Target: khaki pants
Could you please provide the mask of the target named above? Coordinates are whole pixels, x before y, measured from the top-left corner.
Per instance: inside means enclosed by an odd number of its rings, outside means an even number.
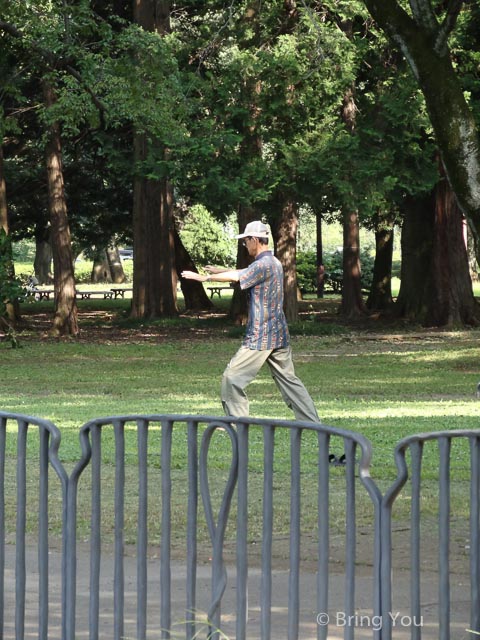
[[[319,422],[320,420],[312,400],[304,385],[295,374],[290,347],[268,350],[253,350],[242,346],[234,356],[225,370],[222,380],[221,389],[221,398],[224,410],[227,416],[244,417],[249,415],[249,403],[245,390],[249,383],[253,380],[264,363],[267,362],[274,380],[287,406],[292,409],[297,420]]]

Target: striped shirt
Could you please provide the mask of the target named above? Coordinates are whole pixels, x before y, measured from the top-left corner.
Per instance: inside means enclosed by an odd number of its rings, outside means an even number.
[[[286,347],[289,343],[289,336],[287,324],[283,309],[283,269],[280,262],[271,251],[262,251],[248,267],[240,271],[239,283],[242,290],[247,290],[249,297],[249,306],[248,321],[243,346],[255,350],[266,350]]]

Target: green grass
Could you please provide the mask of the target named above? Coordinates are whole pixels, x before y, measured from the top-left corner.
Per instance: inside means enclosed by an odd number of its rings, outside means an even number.
[[[7,342],[0,343],[3,374],[0,392],[0,407],[4,410],[17,411],[50,419],[60,427],[65,441],[75,440],[79,426],[93,417],[129,413],[184,413],[222,415],[218,389],[223,369],[238,347],[242,330],[229,325],[224,319],[187,319],[151,323],[132,323],[125,318],[117,320],[118,329],[128,330],[125,342],[89,342],[89,328],[99,322],[109,324],[112,318],[103,316],[100,321],[93,318],[82,320],[82,341],[21,340],[22,348],[12,350]],[[374,466],[379,473],[391,463],[391,451],[399,439],[412,433],[445,429],[478,427],[478,401],[474,395],[480,377],[479,331],[392,334],[355,331],[332,324],[305,322],[298,325],[306,335],[293,335],[292,342],[297,372],[311,393],[323,421],[334,426],[361,431],[375,446]],[[265,367],[249,388],[252,415],[258,417],[292,418]],[[96,301],[81,306],[87,316],[92,304],[101,309],[111,308],[112,317],[127,306],[127,301]],[[321,329],[322,335],[308,334]]]
[[[51,419],[63,433],[59,457],[70,469],[80,456],[78,434],[80,426],[94,417],[138,413],[223,415],[218,393],[223,369],[240,344],[239,331],[223,318],[181,318],[176,321],[130,322],[125,314],[129,301],[79,301],[82,329],[81,340],[51,340],[27,331],[21,338],[22,349],[11,349],[7,342],[0,342],[2,381],[0,389],[0,409]],[[363,433],[373,444],[372,478],[383,488],[389,486],[396,474],[392,451],[400,439],[411,434],[441,430],[479,428],[479,401],[475,395],[480,361],[479,330],[452,332],[400,331],[379,328],[376,333],[331,323],[315,322],[304,319],[293,330],[292,344],[297,373],[310,391],[322,420],[327,424]],[[265,367],[249,388],[251,415],[260,418],[292,419]],[[276,514],[277,531],[288,532],[289,503],[281,498],[289,493],[289,438],[286,432],[277,434],[275,454],[275,492],[282,505]],[[262,440],[260,430],[251,430],[251,540],[261,538]],[[316,444],[313,434],[305,434],[301,453],[305,483],[303,498],[307,532],[314,537],[316,524],[314,520],[316,493],[308,488],[316,486]],[[174,438],[173,457],[175,492],[174,517],[176,527],[185,526],[185,432],[180,430]],[[454,501],[460,519],[468,516],[469,454],[465,442],[453,444],[452,467],[461,487]],[[229,439],[217,435],[208,461],[215,480],[212,492],[222,493],[230,459]],[[340,532],[343,528],[344,470],[332,468],[332,526]],[[435,511],[435,485],[438,472],[438,455],[434,446],[425,447],[424,472],[426,481],[432,483],[431,496],[425,507],[427,513]],[[159,432],[152,432],[149,455],[152,491],[157,494],[160,480]],[[128,482],[126,540],[133,541],[135,533],[136,483]],[[114,440],[107,435],[102,449],[107,487],[113,482]],[[126,339],[89,340],[89,332],[100,324],[111,325]],[[127,431],[127,474],[135,475],[136,432],[132,425]],[[111,530],[112,492],[107,492],[103,502],[105,531]],[[360,525],[368,526],[372,514],[368,500],[359,498]],[[153,535],[159,537],[159,503],[149,513]],[[409,501],[399,502],[399,518],[407,517]],[[13,466],[15,459],[15,441],[10,438],[8,452]],[[51,310],[51,303],[36,303],[35,310]],[[341,442],[332,440],[332,449],[341,451]],[[37,444],[33,437],[29,452],[34,456]],[[229,300],[215,301],[218,308],[225,308]],[[88,519],[84,519],[84,535],[88,536]],[[93,309],[102,311],[101,317],[93,316]],[[227,535],[234,538],[233,527]],[[88,484],[88,473],[82,481]]]

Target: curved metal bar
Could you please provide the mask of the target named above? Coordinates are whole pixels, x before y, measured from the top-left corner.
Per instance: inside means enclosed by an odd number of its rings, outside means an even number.
[[[58,452],[61,440],[61,433],[57,426],[49,420],[37,418],[29,415],[0,411],[0,424],[2,431],[2,470],[1,477],[4,477],[5,468],[4,463],[7,421],[11,420],[17,422],[17,428],[24,432],[22,437],[25,441],[21,448],[25,447],[28,427],[35,427],[39,429],[40,443],[40,463],[39,505],[42,505],[39,511],[39,616],[39,638],[46,638],[48,633],[48,512],[45,505],[48,497],[48,475],[46,470],[47,460],[53,467],[61,483],[62,493],[63,522],[65,526],[65,519],[68,485],[68,476],[58,457]],[[0,546],[2,550],[0,560],[0,567],[3,591],[4,559],[3,543],[5,534],[3,526],[0,535]],[[17,473],[21,471],[18,468],[18,462],[25,466],[25,470],[22,474],[21,484],[25,481],[26,463],[26,450],[19,455],[17,462]],[[19,578],[23,575],[22,563],[24,563],[24,554],[17,547],[17,551]],[[18,631],[21,636],[24,623],[20,619],[24,614],[17,610],[17,625]],[[65,611],[67,600],[63,583],[62,586],[62,610]],[[23,503],[26,489],[19,485],[18,490],[22,495],[21,499]],[[3,596],[0,623],[3,629]],[[2,488],[2,513],[4,503],[3,490]],[[17,588],[23,589],[20,583]],[[65,556],[65,546],[62,561]],[[64,623],[62,618],[62,630]],[[19,599],[20,604],[23,597]]]
[[[423,447],[424,443],[428,441],[437,441],[442,444],[443,471],[442,490],[444,494],[448,489],[449,475],[447,468],[449,442],[456,438],[478,438],[478,430],[445,430],[441,431],[421,433],[406,437],[399,441],[394,451],[394,458],[397,469],[397,478],[383,495],[381,513],[381,570],[380,583],[382,587],[382,605],[383,637],[388,640],[392,637],[391,613],[392,605],[392,576],[391,572],[392,558],[391,524],[393,503],[409,478],[409,474],[406,459],[406,453],[409,448]],[[443,564],[446,557],[448,561],[448,551],[445,547],[449,544],[448,529],[448,504],[443,496],[443,503],[439,505],[441,513],[439,515],[443,523],[443,539],[439,545],[439,553],[447,554],[439,561]],[[441,637],[448,637],[449,616],[448,607],[444,606],[441,614],[440,625],[440,633],[447,634]],[[445,594],[449,591],[448,574],[444,571],[442,575],[443,583],[441,589],[443,603],[446,599]],[[413,474],[421,469],[415,453],[413,459],[414,469]],[[418,599],[418,595],[415,591],[412,596]]]
[[[220,604],[226,586],[227,576],[223,560],[223,545],[228,516],[237,479],[238,467],[238,452],[237,433],[230,424],[217,421],[209,423],[203,434],[200,452],[200,486],[202,499],[204,506],[205,514],[213,549],[212,558],[212,601],[208,613],[208,619],[212,626],[213,638],[220,625]],[[232,448],[232,457],[229,474],[218,514],[217,525],[214,521],[208,478],[208,452],[212,436],[219,429],[225,430],[229,436]]]
[[[480,519],[480,434],[475,437],[470,437],[470,460],[471,474],[470,497],[470,538],[471,542],[470,557],[470,582],[471,586],[470,591],[471,596],[470,627],[473,630],[480,629]]]

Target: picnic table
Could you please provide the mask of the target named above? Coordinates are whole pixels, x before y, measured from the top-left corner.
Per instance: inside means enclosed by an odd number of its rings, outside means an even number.
[[[210,286],[206,288],[210,291],[210,298],[213,298],[216,293],[220,299],[221,295],[221,291],[227,289],[234,289],[233,285],[221,285],[217,286]]]
[[[116,299],[119,297],[124,298],[125,292],[132,291],[132,288],[113,288],[106,290],[100,290],[96,289],[86,290],[76,289],[76,297],[79,299],[90,299],[94,296],[103,296],[104,299]],[[33,296],[37,301],[46,300],[50,300],[50,297],[54,295],[54,288],[41,288],[33,287],[27,289],[26,294],[29,296]]]
[[[103,295],[103,299],[112,299],[114,294],[112,290],[106,290],[102,291],[98,290],[92,290],[88,291],[84,290],[76,290],[76,297],[80,299],[91,299],[92,296],[97,295]]]
[[[115,299],[119,298],[117,297],[124,298],[126,292],[131,292],[134,290],[131,288],[120,287],[118,288],[112,288],[111,291],[114,298]]]
[[[54,292],[54,288],[42,289],[35,287],[29,287],[25,290],[25,294],[28,298],[33,296],[35,300],[49,300],[51,295],[53,296]]]

